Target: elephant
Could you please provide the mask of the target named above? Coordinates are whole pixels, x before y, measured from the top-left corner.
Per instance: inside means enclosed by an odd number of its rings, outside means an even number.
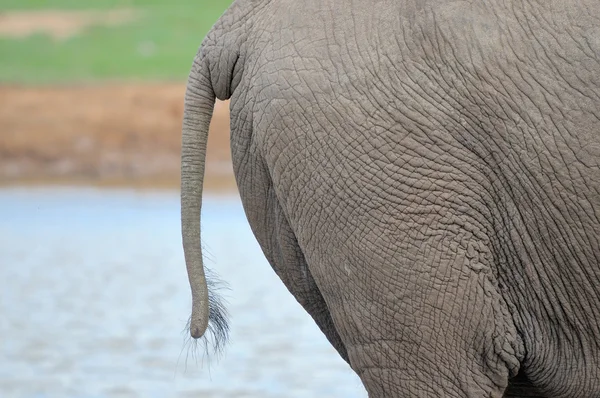
[[[370,397],[517,397],[600,398],[600,2],[596,0],[496,0],[484,1],[417,0],[235,0],[206,35],[192,63],[186,87],[181,150],[181,215],[184,254],[192,295],[190,335],[198,339],[210,328],[220,337],[227,327],[215,293],[207,287],[201,248],[200,222],[204,166],[208,129],[215,99],[230,100],[231,150],[235,177],[248,223],[269,264],[340,355],[359,376]]]

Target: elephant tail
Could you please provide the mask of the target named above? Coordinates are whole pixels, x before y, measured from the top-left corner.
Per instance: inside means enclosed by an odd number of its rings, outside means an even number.
[[[182,130],[181,167],[181,220],[183,247],[188,276],[192,294],[192,310],[189,325],[190,335],[195,339],[204,336],[208,329],[214,339],[212,343],[218,348],[227,340],[228,328],[224,309],[213,292],[209,290],[203,262],[200,227],[202,198],[206,151],[209,128],[216,97],[211,81],[208,57],[206,51],[200,51],[195,60],[187,82]]]

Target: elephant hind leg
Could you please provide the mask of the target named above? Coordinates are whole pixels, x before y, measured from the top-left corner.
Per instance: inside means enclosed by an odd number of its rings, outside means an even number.
[[[269,208],[267,213],[265,230],[273,233],[265,241],[269,242],[265,254],[274,270],[297,300],[313,319],[322,332],[344,360],[349,363],[347,351],[336,329],[325,301],[309,269],[304,256],[294,234],[287,221],[272,189],[269,189],[268,200]]]
[[[416,242],[399,242],[389,263],[378,263],[372,260],[386,254],[385,248],[364,245],[337,268],[350,270],[344,276],[344,283],[322,291],[349,355],[351,366],[360,376],[371,398],[398,397],[501,398],[508,385],[509,378],[517,374],[522,356],[522,345],[505,303],[494,281],[494,276],[481,244],[475,244],[473,236],[465,234],[450,238],[448,233],[434,235]],[[330,286],[333,282],[318,279],[328,274],[314,274],[319,286]],[[405,244],[413,250],[404,249]]]
[[[347,351],[336,329],[325,301],[309,269],[302,251],[275,194],[271,180],[265,168],[259,167],[262,163],[254,158],[251,181],[245,179],[246,174],[240,175],[240,193],[246,213],[254,234],[271,266],[287,288],[312,318],[331,344],[345,361],[349,363]]]
[[[455,398],[500,398],[504,396],[508,376],[499,376],[496,370],[492,370],[471,355],[475,352],[455,351],[453,355],[450,351],[436,350],[442,342],[429,339],[429,343],[417,344],[412,340],[399,344],[399,340],[389,341],[382,340],[359,346],[347,345],[351,363],[361,379],[371,398],[438,398],[442,397]],[[543,398],[540,396],[524,396],[520,398]],[[451,336],[454,332],[446,330]]]

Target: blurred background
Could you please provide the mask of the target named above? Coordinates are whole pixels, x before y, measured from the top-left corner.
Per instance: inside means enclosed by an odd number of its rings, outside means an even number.
[[[231,288],[223,291],[231,315],[232,339],[220,359],[203,357],[203,349],[189,341],[185,328],[190,308],[190,296],[181,247],[178,198],[180,134],[185,80],[198,46],[212,25],[229,5],[230,0],[0,0],[0,397],[97,397],[366,397],[363,387],[269,267],[250,231],[235,188],[229,154],[228,103],[217,103],[210,133],[202,229],[208,264]]]

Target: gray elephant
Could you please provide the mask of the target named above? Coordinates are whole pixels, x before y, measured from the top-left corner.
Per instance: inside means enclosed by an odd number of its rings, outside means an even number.
[[[479,1],[403,0],[238,0],[229,8],[206,37],[194,61],[187,85],[182,146],[182,224],[184,249],[193,298],[190,333],[195,339],[203,335],[212,317],[218,333],[224,326],[218,306],[211,305],[203,269],[199,225],[207,132],[214,100],[231,98],[231,145],[236,179],[249,223],[264,253],[277,274],[336,349],[360,377],[371,397],[600,397],[600,2],[596,0],[501,0]]]

